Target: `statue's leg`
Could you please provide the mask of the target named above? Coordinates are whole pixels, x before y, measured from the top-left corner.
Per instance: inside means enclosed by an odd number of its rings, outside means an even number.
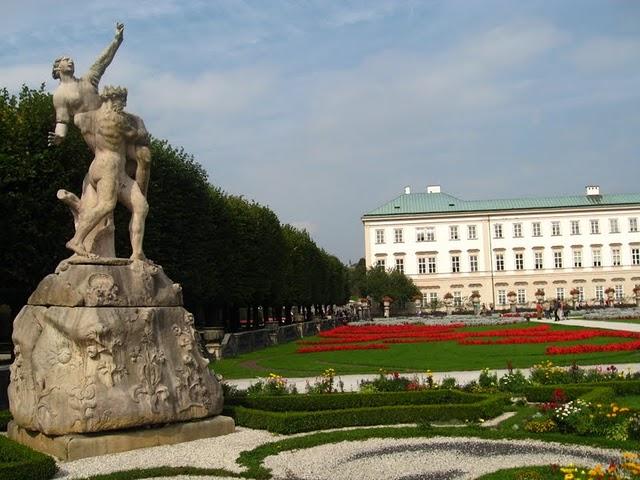
[[[129,228],[132,251],[131,258],[135,260],[146,260],[142,247],[145,227],[145,222],[149,207],[145,197],[142,193],[138,184],[125,174],[122,174],[120,180],[122,186],[119,192],[119,200],[131,211],[131,218]]]
[[[138,184],[141,192],[146,198],[147,194],[150,175],[151,153],[149,147],[145,145],[134,145],[132,144],[127,147],[127,158],[135,159],[135,172],[132,176],[128,170],[128,172],[130,177],[134,178]],[[128,161],[128,167],[130,162]]]
[[[97,199],[95,206],[91,208],[83,208],[79,217],[75,235],[65,246],[81,256],[88,256],[89,254],[83,244],[87,236],[91,231],[103,218],[114,210],[117,200],[117,179],[115,169],[110,165],[104,165],[100,177],[95,184],[96,197]]]

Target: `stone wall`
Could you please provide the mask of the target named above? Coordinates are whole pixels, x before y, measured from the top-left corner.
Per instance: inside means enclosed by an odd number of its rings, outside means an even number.
[[[244,332],[225,334],[222,340],[219,344],[215,342],[207,343],[207,348],[211,354],[218,358],[224,358],[235,357],[241,354],[247,353],[265,348],[269,346],[291,342],[305,337],[317,335],[321,331],[327,330],[340,325],[340,321],[336,319],[319,319],[310,321],[281,326],[270,326],[263,329]]]

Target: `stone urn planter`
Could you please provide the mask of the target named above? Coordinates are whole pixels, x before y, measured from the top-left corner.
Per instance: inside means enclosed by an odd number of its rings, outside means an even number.
[[[572,300],[573,307],[575,310],[578,301],[579,293],[578,289],[575,288],[571,290],[570,293]]]
[[[516,313],[517,311],[516,305],[517,297],[516,293],[514,291],[510,291],[507,295],[507,298],[509,302],[510,306],[510,312],[512,313]]]
[[[415,310],[415,314],[418,315],[420,314],[422,305],[422,299],[423,299],[422,295],[415,295],[412,299],[414,303]]]
[[[640,285],[636,285],[633,290],[634,295],[636,302],[636,307],[640,307]]]
[[[385,319],[390,317],[390,306],[393,301],[393,298],[387,295],[383,297],[384,315]]]
[[[613,288],[609,287],[603,292],[606,294],[607,298],[607,304],[608,306],[613,307],[614,303],[614,297],[615,291]]]
[[[471,295],[470,299],[473,307],[474,313],[474,315],[479,316],[481,311],[480,302],[480,296],[479,292],[475,291],[471,294]]]
[[[452,311],[453,301],[453,295],[450,293],[446,293],[443,298],[443,302],[445,306],[447,315],[451,315]]]

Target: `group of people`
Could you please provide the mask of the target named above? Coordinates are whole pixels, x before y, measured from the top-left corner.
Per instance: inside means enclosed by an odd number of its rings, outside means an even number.
[[[545,309],[542,303],[536,303],[536,310],[537,318],[540,319],[544,316],[547,319],[553,318],[556,322],[564,319],[568,316],[569,312],[568,304],[562,300],[559,299],[555,300],[551,300],[549,303],[548,308]]]

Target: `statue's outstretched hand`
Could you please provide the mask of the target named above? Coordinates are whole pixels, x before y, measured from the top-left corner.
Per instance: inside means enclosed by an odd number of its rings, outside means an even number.
[[[120,42],[123,38],[124,24],[122,23],[117,22],[116,25],[116,31],[115,36],[116,40],[120,40]]]
[[[61,144],[64,138],[58,135],[54,132],[49,132],[48,135],[48,146],[56,146]]]

